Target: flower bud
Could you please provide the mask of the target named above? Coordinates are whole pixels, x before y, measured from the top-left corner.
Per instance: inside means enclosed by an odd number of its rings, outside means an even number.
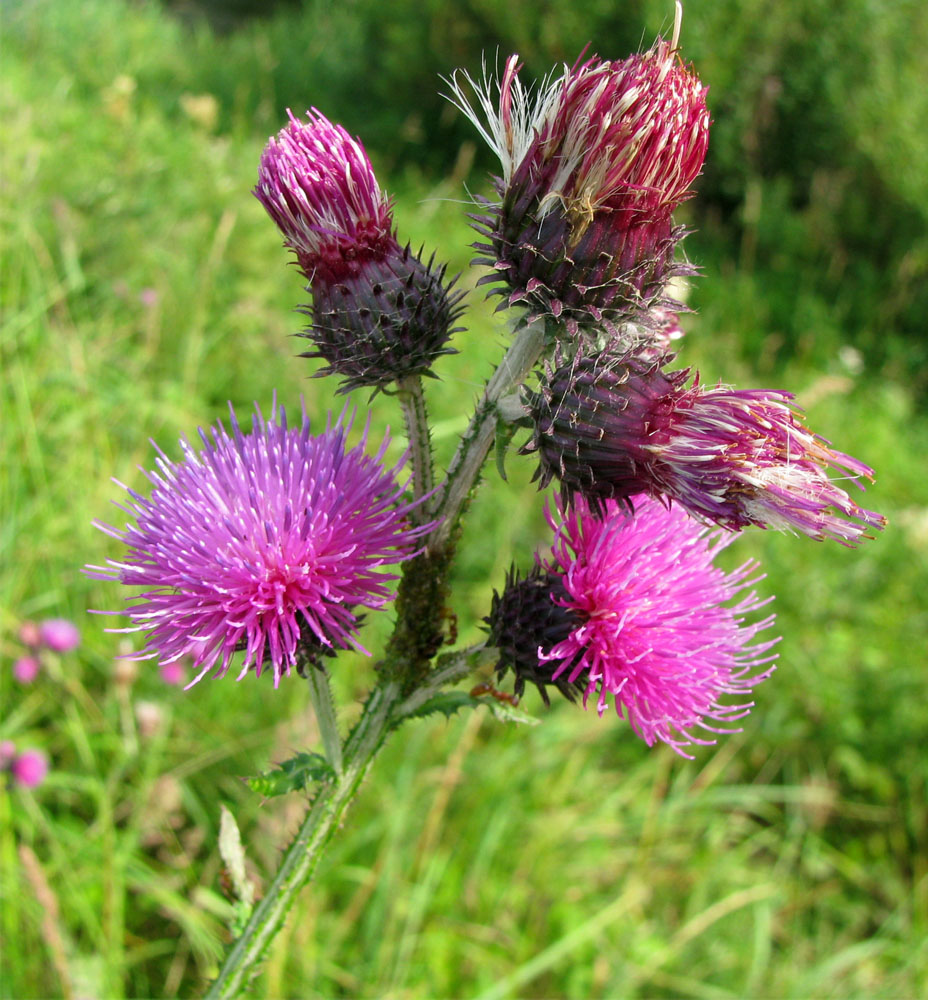
[[[445,345],[455,331],[463,293],[450,291],[454,281],[445,283],[445,267],[423,262],[408,246],[402,247],[394,234],[391,203],[381,190],[363,146],[314,109],[305,123],[290,115],[290,124],[269,141],[263,152],[255,194],[281,230],[286,244],[296,253],[298,265],[309,280],[313,299],[310,328],[304,333],[316,346],[303,356],[324,359],[329,365],[317,374],[338,374],[344,379],[341,392],[365,385],[380,388],[398,379],[427,373],[437,356],[455,352]]]
[[[527,450],[538,451],[542,485],[557,477],[566,495],[580,494],[596,504],[609,497],[623,502],[640,493],[677,501],[696,517],[735,530],[751,525],[797,531],[819,540],[829,537],[851,547],[866,536],[866,528],[883,528],[886,519],[855,504],[827,475],[830,468],[843,477],[872,479],[872,470],[854,458],[832,449],[827,441],[806,429],[789,393],[772,390],[736,390],[721,385],[707,389],[696,380],[687,388],[688,370],[665,372],[658,363],[629,356],[619,359],[602,356],[578,358],[545,376],[539,391],[528,399],[535,435]]]

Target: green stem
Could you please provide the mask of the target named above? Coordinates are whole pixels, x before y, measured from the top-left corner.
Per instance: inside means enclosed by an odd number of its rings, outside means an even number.
[[[488,384],[453,459],[437,500],[433,505],[433,516],[442,520],[429,538],[429,551],[434,552],[441,550],[449,540],[494,439],[497,420],[497,405],[499,400],[525,379],[542,354],[544,347],[544,328],[542,323],[533,323],[523,328],[518,334]]]
[[[461,650],[445,654],[439,657],[435,668],[425,681],[408,697],[398,705],[394,713],[394,719],[397,724],[409,716],[444,688],[455,683],[484,664],[492,662],[498,657],[495,647],[487,647],[482,643]]]
[[[433,465],[428,417],[422,385],[420,376],[411,376],[398,381],[398,394],[404,417],[410,451],[414,497],[418,500],[430,493],[434,489]],[[420,506],[413,516],[420,524],[427,519],[426,512]]]
[[[297,894],[310,878],[320,857],[337,829],[393,723],[392,712],[400,697],[398,684],[389,683],[373,690],[358,722],[345,745],[343,768],[331,782],[322,785],[297,835],[285,853],[276,877],[252,915],[242,935],[235,941],[217,978],[206,995],[207,998],[231,998],[239,995],[257,973],[258,965],[283,922]]]
[[[317,722],[323,742],[327,759],[337,775],[343,770],[342,744],[338,731],[335,708],[332,696],[330,680],[324,669],[309,663],[304,667],[310,688],[311,698]]]

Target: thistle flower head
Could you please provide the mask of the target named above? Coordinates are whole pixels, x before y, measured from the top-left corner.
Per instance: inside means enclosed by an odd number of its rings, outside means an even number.
[[[455,352],[445,344],[456,331],[463,293],[451,291],[454,281],[446,282],[446,268],[400,245],[393,230],[391,205],[379,187],[362,145],[313,109],[306,124],[290,115],[290,124],[268,142],[261,159],[258,184],[254,192],[284,235],[285,243],[296,252],[298,264],[310,282],[313,299],[310,328],[301,335],[313,340],[315,348],[302,356],[323,359],[328,363],[317,375],[337,374],[343,378],[342,393],[361,386],[380,388],[406,377],[427,374],[438,356]]]
[[[354,272],[362,260],[381,257],[397,245],[392,230],[392,211],[390,201],[380,189],[364,147],[341,126],[333,124],[314,108],[303,122],[288,111],[290,123],[268,142],[261,157],[255,194],[283,234],[286,245],[295,251],[301,269],[311,278],[318,269],[338,279]]]
[[[289,428],[283,408],[275,405],[268,421],[256,411],[250,433],[243,432],[230,409],[231,435],[220,423],[208,434],[200,430],[203,447],[199,452],[185,439],[181,442],[183,461],[174,463],[160,450],[155,472],[146,473],[152,488],[148,498],[130,489],[125,511],[136,520],[122,531],[103,524],[96,525],[127,545],[125,558],[88,568],[89,575],[144,588],[127,610],[134,625],[122,631],[147,631],[147,643],[139,658],[157,657],[163,665],[189,658],[197,672],[192,685],[215,667],[216,676],[224,676],[237,649],[245,649],[240,676],[267,668],[273,672],[275,684],[299,662],[312,661],[322,649],[358,646],[356,607],[379,608],[390,599],[389,581],[395,578],[379,568],[412,557],[419,537],[431,526],[410,527],[405,518],[415,504],[404,504],[397,478],[402,462],[389,471],[381,464],[389,441],[386,437],[375,456],[366,455],[367,430],[358,445],[348,449],[345,439],[350,428],[341,418],[314,437],[304,409],[301,426]]]
[[[587,355],[548,373],[539,391],[528,400],[535,431],[529,450],[538,450],[542,485],[557,477],[566,496],[582,495],[595,502],[607,498],[626,500],[639,493],[675,500],[697,517],[736,530],[750,525],[797,531],[819,540],[829,538],[853,547],[869,528],[883,528],[885,518],[860,507],[828,475],[830,469],[860,485],[860,478],[872,479],[872,470],[861,462],[831,448],[829,442],[808,430],[789,393],[775,390],[736,390],[722,385],[706,388],[697,379],[688,387],[688,370],[665,372],[658,361]]]
[[[612,63],[593,57],[544,82],[535,92],[520,83],[518,57],[511,56],[497,85],[486,77],[478,84],[465,74],[452,79],[451,99],[475,125],[500,158],[503,173],[498,183],[500,203],[475,222],[490,242],[474,244],[495,272],[487,281],[501,280],[510,294],[504,305],[520,303],[536,314],[562,321],[572,333],[584,326],[605,325],[610,331],[629,319],[641,324],[650,306],[667,306],[661,294],[670,277],[691,271],[673,263],[674,249],[684,230],[672,227],[671,212],[686,196],[706,157],[709,121],[704,88],[668,42],[659,39],[649,51]],[[468,85],[476,94],[476,108],[467,94]]]
[[[560,591],[552,591],[552,601],[574,616],[577,623],[565,638],[551,646],[538,645],[538,660],[552,670],[552,678],[585,683],[585,701],[594,695],[600,715],[612,699],[617,712],[649,746],[660,739],[681,754],[686,744],[715,742],[693,732],[730,733],[729,723],[747,714],[754,702],[742,700],[773,671],[771,649],[778,639],[755,641],[759,633],[773,624],[773,615],[750,623],[747,617],[767,603],[749,589],[757,582],[755,563],[747,562],[730,574],[713,565],[714,556],[735,536],[703,527],[678,508],[668,508],[643,496],[634,500],[634,515],[615,501],[606,501],[603,510],[594,513],[582,498],[569,509],[559,502],[556,515],[547,511],[555,539],[551,557],[543,564],[548,573],[559,578]],[[728,694],[740,699],[734,704],[721,703]]]

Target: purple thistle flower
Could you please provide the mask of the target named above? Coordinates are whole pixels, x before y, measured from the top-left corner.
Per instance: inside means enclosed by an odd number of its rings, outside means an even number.
[[[134,626],[120,631],[148,631],[147,644],[138,658],[158,657],[165,665],[189,657],[198,673],[188,687],[216,667],[215,676],[224,676],[237,649],[245,650],[240,676],[270,668],[277,686],[281,676],[331,648],[358,647],[356,607],[379,608],[392,598],[388,583],[396,577],[380,571],[384,564],[401,562],[415,555],[418,539],[434,525],[410,527],[405,518],[416,505],[403,503],[397,479],[403,459],[390,471],[381,464],[390,439],[385,437],[375,457],[365,454],[367,428],[358,446],[346,448],[347,427],[341,419],[314,437],[304,408],[301,427],[288,428],[284,409],[275,404],[268,422],[256,411],[250,433],[242,432],[230,407],[231,436],[220,423],[208,434],[200,430],[203,448],[198,452],[182,438],[183,462],[173,463],[159,449],[156,472],[145,473],[153,488],[149,500],[127,487],[131,501],[123,509],[137,520],[122,531],[97,522],[97,526],[128,546],[125,559],[87,568],[90,576],[145,588],[128,611]]]
[[[685,744],[715,742],[694,735],[694,728],[715,734],[734,731],[714,724],[727,724],[747,714],[754,703],[720,704],[724,695],[747,696],[754,686],[771,675],[775,656],[769,652],[778,639],[755,642],[758,633],[773,625],[774,615],[749,624],[746,617],[767,603],[749,589],[761,578],[752,576],[758,565],[750,560],[728,575],[712,563],[715,557],[735,536],[701,526],[683,511],[640,496],[635,501],[635,515],[612,500],[597,514],[581,499],[568,510],[559,502],[560,524],[548,509],[547,517],[556,534],[551,557],[544,565],[548,573],[557,575],[565,596],[552,595],[553,601],[579,620],[568,636],[549,648],[538,647],[538,660],[552,670],[552,679],[585,683],[584,702],[595,693],[600,716],[612,697],[617,712],[649,746],[660,739],[682,755]]]
[[[337,374],[344,379],[340,392],[363,386],[381,388],[399,379],[428,373],[437,356],[456,352],[445,344],[460,328],[453,325],[460,316],[463,293],[450,291],[455,281],[445,282],[446,269],[400,245],[393,230],[392,206],[377,184],[373,169],[361,143],[313,109],[305,123],[290,114],[290,124],[268,142],[261,159],[256,195],[284,235],[285,243],[296,252],[298,264],[310,282],[312,295],[311,326],[303,335],[313,341],[316,349],[302,356],[323,359],[329,364],[316,375]]]
[[[519,303],[529,309],[529,317],[549,316],[564,323],[571,334],[584,327],[604,327],[611,335],[646,335],[650,308],[675,306],[661,294],[671,276],[692,273],[692,268],[673,264],[674,251],[685,230],[672,226],[671,215],[702,168],[708,144],[709,115],[705,103],[705,89],[693,72],[676,57],[676,32],[672,44],[659,39],[649,51],[618,62],[602,62],[596,56],[565,71],[557,80],[545,79],[534,94],[520,84],[518,56],[510,56],[498,85],[485,76],[481,84],[462,74],[477,100],[474,108],[463,83],[453,76],[451,101],[469,118],[500,158],[503,176],[496,181],[501,202],[474,222],[490,242],[474,244],[494,271],[483,282],[502,281],[509,294],[499,309]],[[641,329],[619,329],[630,320]]]
[[[567,497],[579,494],[595,502],[607,497],[625,501],[640,493],[676,500],[698,518],[735,530],[751,525],[800,532],[818,540],[831,538],[851,547],[867,536],[866,529],[884,527],[885,517],[857,505],[828,475],[829,468],[854,481],[873,478],[870,467],[830,447],[830,443],[807,429],[790,393],[774,390],[736,390],[722,385],[706,388],[697,379],[687,388],[688,370],[664,372],[658,363],[631,357],[617,359],[605,356],[578,358],[548,374],[529,402],[535,435],[527,450],[538,450],[542,486],[557,476]]]
[[[41,622],[39,628],[40,643],[53,651],[61,653],[69,652],[77,648],[80,643],[80,634],[76,625],[68,619],[51,619]]]

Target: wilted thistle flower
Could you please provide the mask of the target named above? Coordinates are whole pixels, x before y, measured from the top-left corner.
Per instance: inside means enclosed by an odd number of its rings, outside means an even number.
[[[535,577],[547,581],[548,600],[560,610],[566,634],[554,643],[544,625],[552,616],[535,612],[541,598],[524,614],[497,623],[496,634],[518,634],[523,643],[520,658],[509,657],[509,666],[533,680],[522,661],[535,654],[537,671],[557,682],[583,686],[585,702],[594,695],[601,716],[612,699],[618,713],[649,746],[660,739],[682,754],[685,744],[714,742],[692,732],[723,733],[730,722],[747,714],[754,703],[720,704],[724,695],[744,696],[773,672],[771,649],[778,639],[754,642],[758,634],[773,624],[773,615],[750,624],[746,617],[767,603],[749,589],[760,577],[750,578],[758,567],[750,561],[728,574],[712,564],[715,557],[735,536],[703,527],[678,508],[669,509],[647,497],[636,498],[634,515],[615,501],[606,501],[603,510],[594,514],[582,499],[568,509],[559,503],[560,520],[546,512],[556,536],[552,552]]]
[[[827,474],[833,469],[843,478],[872,479],[872,470],[861,462],[830,447],[829,442],[808,430],[789,392],[770,390],[737,390],[721,385],[705,388],[697,379],[687,387],[689,370],[665,372],[658,363],[631,357],[616,359],[604,356],[577,358],[545,376],[538,392],[528,398],[535,435],[528,449],[538,451],[542,486],[557,477],[566,496],[581,495],[595,502],[607,498],[626,500],[640,493],[676,500],[695,516],[735,530],[751,525],[800,532],[818,540],[830,538],[853,547],[869,528],[883,528],[884,517],[860,507]]]
[[[402,462],[389,471],[381,463],[390,439],[385,438],[375,457],[365,454],[367,430],[356,447],[346,448],[347,427],[341,419],[314,437],[304,409],[301,427],[288,428],[283,408],[275,405],[267,422],[257,411],[250,433],[243,433],[230,409],[231,436],[221,424],[201,436],[203,448],[198,452],[183,438],[183,461],[174,464],[159,450],[156,472],[146,473],[152,487],[150,500],[130,489],[126,510],[137,522],[121,531],[103,524],[96,525],[128,546],[124,560],[108,560],[108,567],[88,567],[89,575],[145,588],[127,611],[134,625],[122,631],[148,631],[147,644],[137,658],[159,658],[163,666],[189,657],[197,674],[192,685],[213,668],[223,677],[237,649],[245,650],[240,676],[270,668],[276,685],[292,666],[312,661],[323,649],[357,647],[358,607],[379,608],[391,598],[388,582],[396,577],[379,572],[384,564],[400,562],[414,555],[418,538],[432,526],[409,527],[405,517],[417,504],[404,504],[397,478]]]
[[[705,103],[705,88],[677,56],[674,43],[658,40],[649,51],[613,63],[595,57],[566,69],[557,80],[545,79],[534,93],[520,83],[518,56],[510,56],[498,85],[485,76],[480,84],[463,75],[478,97],[474,108],[461,81],[453,77],[451,99],[475,125],[500,158],[503,175],[496,180],[500,202],[474,221],[490,242],[474,244],[494,273],[482,281],[502,281],[509,296],[498,308],[519,304],[528,309],[528,318],[542,316],[561,321],[572,336],[581,327],[594,334],[603,328],[613,336],[628,320],[647,333],[650,309],[674,304],[661,295],[669,278],[692,270],[674,263],[674,250],[685,230],[673,226],[671,215],[702,168],[708,143],[709,116]]]
[[[449,291],[453,282],[445,283],[445,266],[434,266],[434,257],[425,263],[407,246],[402,248],[394,234],[391,203],[380,188],[362,144],[313,109],[305,123],[290,114],[290,124],[268,142],[261,159],[258,182],[254,192],[281,231],[309,282],[313,299],[310,329],[302,335],[312,339],[317,349],[302,356],[324,359],[329,365],[317,374],[339,374],[344,380],[341,391],[363,386],[382,388],[394,380],[427,373],[437,356],[455,352],[445,345],[455,331],[463,293]]]

